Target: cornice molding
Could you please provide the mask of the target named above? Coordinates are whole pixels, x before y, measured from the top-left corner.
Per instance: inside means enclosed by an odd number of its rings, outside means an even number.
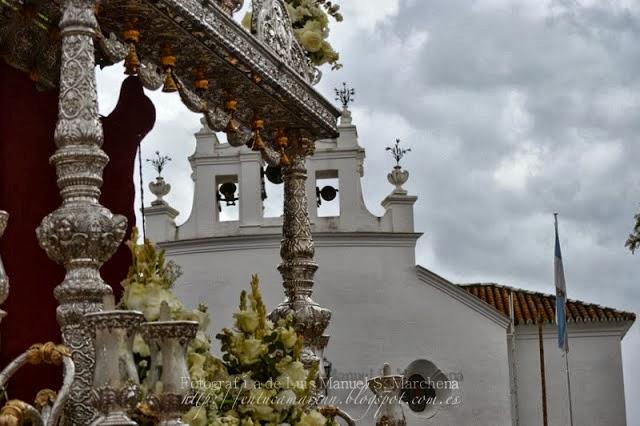
[[[279,249],[282,238],[280,234],[266,234],[262,235],[242,235],[236,236],[200,238],[158,243],[159,246],[166,250],[168,255],[184,255],[188,254],[233,251],[240,251],[250,249]],[[350,232],[340,233],[328,233],[320,232],[313,235],[316,247],[397,247],[414,248],[417,240],[422,234],[416,233],[379,233],[375,232],[367,233]]]
[[[623,339],[632,325],[634,321],[623,321],[597,322],[582,322],[578,323],[572,322],[567,323],[567,329],[570,342],[572,337],[609,337],[613,336]],[[515,335],[517,339],[524,340],[538,340],[538,329],[537,325],[528,324],[526,325],[516,325],[516,330]],[[543,334],[544,338],[551,338],[555,339],[557,335],[557,327],[547,324],[543,326]]]

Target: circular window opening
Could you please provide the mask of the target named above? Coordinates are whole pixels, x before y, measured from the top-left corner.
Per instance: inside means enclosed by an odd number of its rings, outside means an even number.
[[[429,381],[419,374],[413,374],[405,380],[401,399],[405,402],[413,412],[422,413],[426,410],[428,405],[434,401],[436,397],[436,390]]]

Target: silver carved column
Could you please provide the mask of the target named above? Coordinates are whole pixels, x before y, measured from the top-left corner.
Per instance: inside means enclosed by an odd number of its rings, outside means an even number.
[[[57,314],[64,342],[72,351],[72,357],[76,367],[76,374],[65,409],[65,425],[88,425],[97,416],[90,403],[94,351],[89,332],[83,324],[84,314],[101,310],[103,297],[113,291],[101,278],[99,268],[112,256],[124,237],[127,225],[126,217],[115,216],[99,203],[103,169],[108,162],[108,156],[102,151],[103,133],[98,113],[95,71],[94,42],[97,26],[95,10],[97,0],[62,0],[61,7],[60,33],[62,38],[60,80],[59,113],[55,136],[57,150],[50,160],[56,169],[58,185],[62,199],[62,205],[44,219],[37,231],[39,242],[50,258],[66,268],[65,280],[53,292],[59,303]]]
[[[282,276],[286,298],[270,315],[270,319],[275,322],[292,314],[297,331],[305,340],[301,358],[307,368],[317,362],[319,369],[319,379],[324,378],[323,353],[329,339],[324,333],[330,321],[331,311],[320,306],[311,298],[314,282],[314,276],[319,266],[314,262],[315,249],[311,231],[306,190],[307,171],[306,166],[306,158],[314,153],[314,143],[305,137],[290,138],[291,142],[286,152],[290,165],[283,168],[284,192],[283,236],[281,246],[282,263],[277,267]],[[317,395],[323,392],[323,380],[318,380]]]

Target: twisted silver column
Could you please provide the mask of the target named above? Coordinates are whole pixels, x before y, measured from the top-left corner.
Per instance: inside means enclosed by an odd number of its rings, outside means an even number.
[[[60,33],[62,38],[59,103],[59,115],[55,135],[57,150],[50,160],[57,170],[57,181],[63,205],[44,219],[37,231],[39,242],[50,258],[66,268],[65,280],[53,292],[59,303],[57,314],[64,342],[71,350],[76,369],[76,374],[65,410],[65,425],[89,425],[96,415],[90,404],[94,351],[90,336],[83,324],[84,314],[101,310],[103,297],[112,291],[100,276],[99,269],[114,253],[125,235],[127,220],[122,216],[115,216],[99,202],[103,170],[109,158],[102,150],[103,134],[98,112],[95,71],[94,42],[97,26],[95,11],[97,0],[63,0],[61,4],[62,18],[60,22]]]
[[[314,262],[315,251],[308,211],[308,204],[305,183],[307,179],[306,158],[314,153],[314,145],[311,140],[300,137],[290,138],[290,144],[285,152],[291,164],[283,169],[284,193],[283,237],[281,245],[281,254],[282,262],[278,267],[283,279],[286,298],[270,315],[270,319],[275,322],[292,314],[297,331],[304,339],[304,346],[302,354],[302,360],[308,368],[315,363],[319,363],[319,378],[324,378],[323,352],[328,342],[328,336],[324,336],[324,332],[328,326],[332,312],[320,306],[311,298],[314,282],[314,276],[319,266]],[[318,391],[322,390],[323,381],[318,380]]]

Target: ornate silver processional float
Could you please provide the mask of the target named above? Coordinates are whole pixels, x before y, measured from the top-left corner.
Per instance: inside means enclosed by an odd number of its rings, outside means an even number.
[[[137,394],[130,356],[132,334],[139,329],[158,353],[172,348],[178,355],[195,332],[194,325],[167,321],[150,327],[136,312],[116,311],[108,305],[112,289],[102,279],[99,270],[121,244],[127,228],[127,219],[100,204],[103,170],[110,159],[101,148],[104,136],[98,113],[95,65],[108,66],[124,61],[126,75],[137,75],[147,89],[177,92],[188,109],[203,115],[212,130],[226,133],[228,141],[233,147],[246,145],[262,153],[266,163],[281,167],[286,188],[280,270],[287,299],[270,314],[273,320],[293,313],[298,332],[304,336],[303,360],[308,364],[320,362],[329,337],[324,334],[331,314],[310,299],[316,266],[305,192],[306,157],[313,154],[315,140],[336,137],[338,110],[311,88],[320,77],[295,38],[284,0],[254,0],[250,34],[232,19],[232,14],[240,9],[244,0],[1,0],[0,5],[0,42],[6,62],[28,73],[41,89],[59,89],[59,112],[55,136],[57,150],[50,160],[56,169],[62,204],[44,219],[36,231],[40,244],[52,260],[66,267],[66,276],[54,293],[59,303],[57,314],[65,347],[49,344],[31,349],[26,359],[65,364],[67,377],[59,394],[37,408],[14,401],[3,409],[0,419],[18,424],[30,418],[37,424],[57,424],[61,407],[65,406],[61,422],[66,425],[133,425],[127,414]],[[183,391],[171,388],[169,379],[148,404],[166,424],[179,424],[180,410],[171,398]],[[0,263],[0,300],[5,299],[8,282]],[[163,356],[164,371],[186,361]],[[0,211],[0,236],[8,216]],[[115,347],[125,348],[124,354],[115,354]]]

